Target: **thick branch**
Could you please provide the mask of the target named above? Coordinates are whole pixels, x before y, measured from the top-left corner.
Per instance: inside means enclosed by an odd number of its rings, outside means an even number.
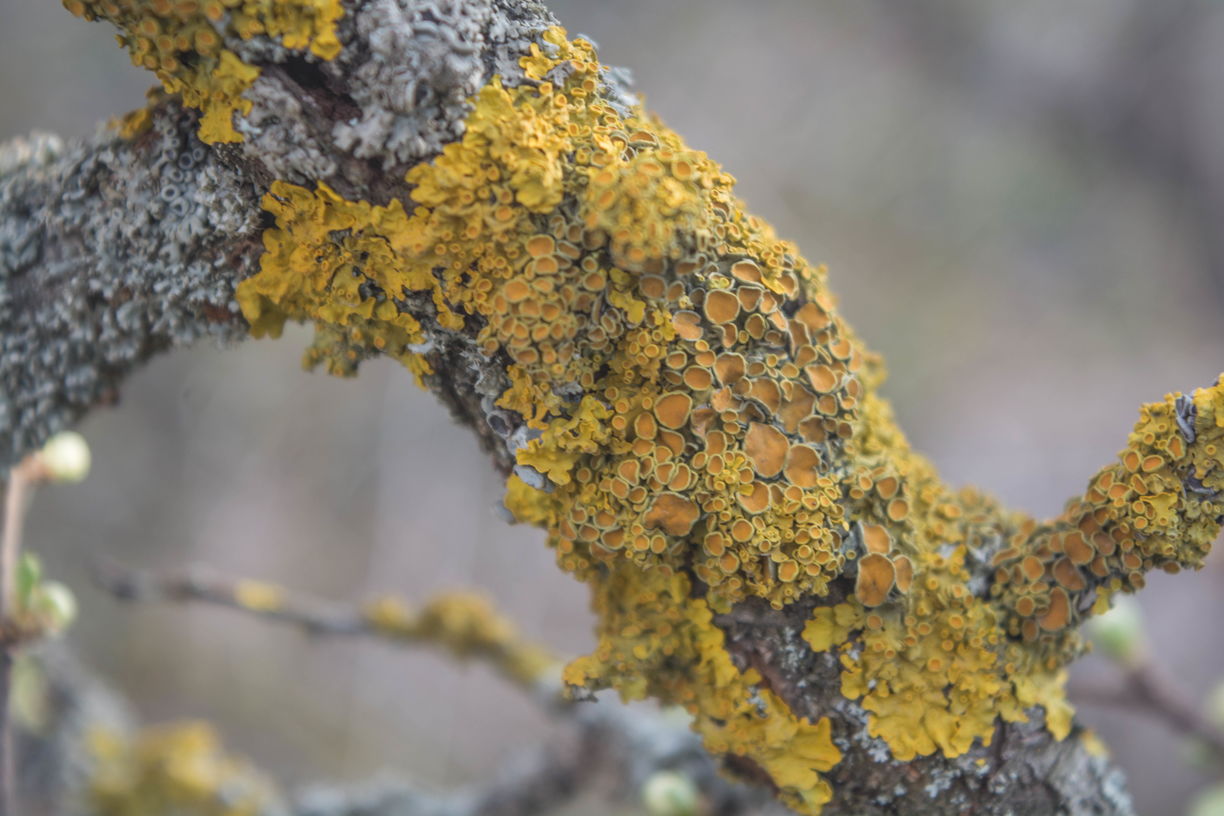
[[[256,187],[229,169],[194,136],[197,117],[168,101],[158,106],[146,134],[131,142],[107,131],[84,145],[65,147],[52,137],[34,137],[0,147],[0,411],[0,468],[11,465],[97,404],[114,401],[120,380],[154,354],[207,337],[238,338],[246,333],[232,298],[236,281],[253,270],[259,253]]]

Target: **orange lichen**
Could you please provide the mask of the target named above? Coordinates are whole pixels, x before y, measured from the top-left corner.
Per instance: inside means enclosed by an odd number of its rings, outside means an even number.
[[[997,577],[991,590],[1002,608],[1012,613],[1007,623],[1009,634],[1027,639],[1046,652],[1064,651],[1076,638],[1071,629],[1103,598],[1144,586],[1143,573],[1155,569],[1170,571],[1200,567],[1224,519],[1224,380],[1223,376],[1215,386],[1197,390],[1192,396],[1168,395],[1164,401],[1143,406],[1140,418],[1116,463],[1099,471],[1083,496],[1069,502],[1062,515],[1020,545],[1003,551],[994,560]]]
[[[790,805],[815,814],[830,792],[819,775],[839,759],[827,723],[800,720],[752,671],[735,666],[712,616],[754,597],[780,608],[802,598],[848,598],[817,606],[804,634],[811,648],[840,655],[842,692],[869,712],[868,726],[901,760],[938,751],[953,757],[992,739],[998,720],[1019,721],[1040,704],[1051,732],[1061,739],[1070,728],[1060,669],[1079,647],[1068,632],[1077,615],[1075,572],[1085,553],[1077,538],[1042,543],[1041,528],[971,491],[954,492],[910,449],[878,391],[884,371],[837,313],[823,273],[741,208],[727,174],[639,109],[625,115],[603,101],[601,69],[589,44],[552,29],[522,62],[528,83],[509,90],[496,79],[477,94],[462,139],[408,173],[415,208],[346,201],[328,189],[275,184],[264,204],[276,217],[259,274],[239,286],[238,300],[256,333],[277,331],[285,319],[314,319],[326,346],[333,334],[401,360],[423,377],[430,369],[413,349],[427,338],[405,304],[426,301],[440,330],[469,332],[492,361],[506,360],[510,385],[496,405],[518,414],[534,435],[515,456],[549,483],[541,489],[512,476],[505,502],[518,519],[546,527],[560,566],[591,585],[601,634],[598,650],[570,666],[566,678],[575,685],[614,686],[628,699],[651,695],[687,706],[711,750],[744,754],[765,771]],[[1125,461],[1087,515],[1072,514],[1056,525],[1060,535],[1079,529],[1092,553],[1088,570],[1114,576],[1116,562],[1134,587],[1149,556],[1133,554],[1137,529],[1170,529],[1185,507],[1162,483],[1173,467],[1144,467],[1145,459],[1174,451],[1167,419],[1131,466]],[[1183,468],[1203,490],[1220,490],[1217,449],[1205,449],[1211,396],[1198,398],[1199,444],[1187,438]],[[1090,523],[1103,503],[1136,517],[1125,533]],[[995,585],[970,592],[970,566],[994,560]]]
[[[863,529],[864,544],[869,553],[879,553],[884,554],[888,553],[891,548],[891,539],[886,528],[877,524],[864,524]]]
[[[782,469],[790,444],[785,434],[772,425],[752,422],[744,438],[744,452],[758,474],[767,478],[776,476]]]
[[[693,402],[691,397],[685,393],[671,393],[659,399],[655,407],[655,416],[663,427],[674,429],[684,427],[687,423]]]
[[[878,553],[870,553],[859,560],[855,589],[855,597],[866,607],[877,607],[886,600],[895,583],[896,573],[892,562],[885,556]]]
[[[704,311],[707,319],[713,323],[720,324],[732,323],[739,315],[741,307],[740,303],[735,294],[725,290],[715,290],[708,293],[705,298]]]
[[[188,2],[148,2],[144,0],[62,0],[69,12],[86,19],[107,19],[121,29],[118,42],[129,50],[133,64],[154,71],[168,93],[181,94],[184,103],[201,111],[199,138],[208,143],[241,141],[241,135],[233,128],[233,113],[249,113],[252,103],[241,96],[259,76],[259,68],[245,64],[234,52],[223,47],[223,36],[235,36],[247,39],[260,34],[279,39],[285,48],[307,50],[317,58],[332,59],[341,51],[334,25],[344,12],[339,0],[192,0]]]
[[[643,518],[646,528],[660,529],[672,536],[680,537],[689,534],[700,515],[700,511],[696,504],[684,496],[673,493],[663,493],[656,496],[649,510]]]

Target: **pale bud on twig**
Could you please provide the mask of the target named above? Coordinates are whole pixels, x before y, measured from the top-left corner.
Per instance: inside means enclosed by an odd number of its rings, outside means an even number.
[[[1112,609],[1089,620],[1089,629],[1090,638],[1107,657],[1124,664],[1132,664],[1141,658],[1146,648],[1142,611],[1137,602],[1126,596],[1115,598]]]
[[[650,816],[694,816],[698,811],[699,794],[693,782],[688,776],[672,771],[658,771],[648,778],[642,788],[643,805]]]
[[[73,431],[63,431],[51,437],[43,448],[39,456],[47,479],[56,482],[80,482],[87,476],[91,465],[91,454],[88,444],[82,435]]]

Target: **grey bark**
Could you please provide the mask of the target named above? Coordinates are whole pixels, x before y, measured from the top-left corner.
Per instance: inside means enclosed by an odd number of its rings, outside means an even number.
[[[260,250],[258,196],[254,186],[227,167],[193,136],[195,117],[169,102],[162,107],[148,133],[133,143],[105,133],[84,144],[65,147],[51,136],[20,140],[0,149],[0,415],[0,467],[8,467],[93,406],[115,400],[120,380],[154,354],[208,337],[238,338],[244,331],[232,298],[238,272],[251,269]]]
[[[246,138],[242,144],[213,150],[195,142],[193,117],[171,101],[159,106],[150,132],[130,145],[107,135],[67,150],[45,139],[11,146],[0,168],[0,462],[9,465],[96,404],[110,401],[123,376],[157,352],[209,336],[232,340],[244,334],[231,294],[236,283],[257,269],[261,223],[259,197],[274,177],[304,184],[324,181],[343,195],[376,201],[411,200],[403,172],[460,134],[468,96],[497,72],[511,85],[520,74],[515,61],[552,17],[530,0],[491,0],[433,5],[367,0],[350,4],[341,27],[344,54],[332,63],[313,62],[257,39],[227,44],[263,71],[248,95],[255,107],[238,126]],[[1034,711],[1028,725],[1000,725],[992,743],[951,761],[939,755],[904,763],[894,761],[884,743],[867,736],[862,707],[841,697],[834,658],[813,654],[799,636],[812,606],[800,603],[780,613],[748,602],[718,621],[728,635],[728,648],[740,667],[754,667],[798,715],[831,718],[844,759],[829,774],[836,796],[825,812],[834,814],[1132,814],[1121,773],[1074,738],[1056,743]],[[499,472],[512,469],[514,446],[524,441],[521,419],[492,405],[507,385],[506,358],[485,356],[475,345],[475,325],[456,332],[438,327],[428,301],[408,304],[426,331],[431,389],[481,438]],[[732,757],[727,766],[743,777],[769,784],[758,768]],[[179,190],[166,201],[167,180]],[[619,102],[620,88],[604,89]]]

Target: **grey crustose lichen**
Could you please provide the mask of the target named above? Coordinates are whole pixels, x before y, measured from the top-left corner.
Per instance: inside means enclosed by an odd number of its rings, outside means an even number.
[[[252,268],[259,219],[255,192],[193,137],[195,116],[170,104],[158,111],[148,132],[130,143],[109,132],[86,144],[66,149],[54,137],[37,136],[0,147],[0,466],[8,466],[112,393],[119,379],[155,352],[189,344],[205,336],[236,338],[246,333],[233,304],[234,271]]]

